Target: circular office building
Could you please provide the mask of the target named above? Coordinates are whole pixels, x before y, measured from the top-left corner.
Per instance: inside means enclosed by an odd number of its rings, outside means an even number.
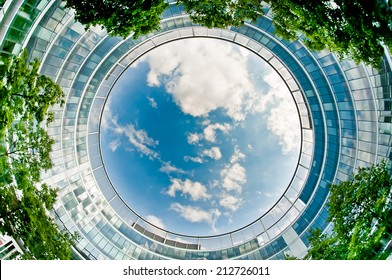
[[[369,166],[385,158],[390,165],[392,138],[391,106],[392,86],[391,54],[386,50],[380,70],[348,60],[339,60],[336,55],[327,51],[313,53],[300,41],[289,42],[275,36],[269,10],[255,22],[247,22],[239,28],[209,29],[192,23],[183,7],[172,2],[163,14],[159,31],[136,39],[112,37],[99,27],[87,29],[74,19],[74,11],[66,8],[61,0],[8,0],[3,3],[0,16],[0,51],[2,56],[16,55],[27,48],[30,60],[37,58],[41,63],[39,71],[60,85],[66,96],[64,107],[53,106],[55,121],[48,126],[48,133],[55,141],[52,154],[53,168],[42,175],[42,181],[58,189],[58,200],[52,209],[57,223],[70,232],[77,232],[81,237],[73,249],[76,258],[85,259],[284,259],[288,256],[301,257],[307,253],[309,231],[318,227],[329,234],[327,201],[330,185],[346,181],[358,167]]]

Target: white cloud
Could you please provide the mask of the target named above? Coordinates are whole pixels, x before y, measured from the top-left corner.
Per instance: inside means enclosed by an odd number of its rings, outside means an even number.
[[[183,181],[179,179],[171,179],[171,184],[167,192],[168,196],[175,197],[177,191],[179,191],[183,193],[180,195],[189,195],[193,201],[209,199],[212,196],[207,193],[207,188],[199,182],[193,182],[188,179],[184,181]]]
[[[141,129],[139,130],[135,128],[132,124],[129,124],[125,126],[121,126],[117,127],[115,131],[120,134],[120,133],[125,135],[126,136],[127,136],[129,142],[140,152],[145,155],[150,157],[151,158],[155,158],[159,157],[158,153],[151,148],[155,148],[159,143],[160,142],[156,141],[149,137],[146,131]]]
[[[156,86],[165,85],[167,92],[173,95],[175,101],[185,114],[189,114],[195,117],[206,116],[211,111],[221,108],[225,110],[228,116],[235,120],[241,121],[246,117],[246,100],[250,97],[255,90],[247,66],[247,56],[242,55],[234,45],[229,44],[215,40],[192,39],[171,43],[171,46],[165,48],[161,47],[159,52],[152,52],[146,57],[150,65],[150,70],[147,77],[147,81],[150,86]],[[181,47],[175,47],[175,44],[181,44]],[[170,60],[166,59],[170,56]]]
[[[220,174],[222,178],[222,182],[221,187],[227,191],[234,191],[238,193],[242,193],[242,187],[247,181],[246,169],[238,162],[242,160],[246,157],[236,146],[233,154],[230,159],[230,163],[228,164],[221,170]]]
[[[187,143],[193,145],[198,144],[198,146],[203,146],[199,142],[204,139],[209,142],[216,143],[216,131],[219,130],[224,133],[228,133],[233,127],[228,123],[220,124],[219,123],[211,124],[209,120],[204,120],[202,126],[206,126],[202,133],[187,133]],[[184,159],[186,161],[191,161],[200,163],[204,163],[203,157],[208,157],[216,160],[221,159],[222,155],[219,147],[211,147],[213,148],[203,150],[197,157],[185,156]]]
[[[276,72],[270,72],[265,78],[266,82],[270,85],[271,88],[268,94],[269,106],[270,108],[267,123],[267,128],[274,134],[279,137],[279,144],[282,148],[282,153],[286,154],[299,148],[300,138],[300,124],[297,110],[292,99],[292,97],[286,85],[281,82],[281,79]]]
[[[263,193],[265,197],[269,198],[278,197],[282,194],[279,192],[279,193],[265,192],[267,193]]]
[[[202,163],[204,162],[202,158],[198,156],[199,157],[184,156],[184,161],[189,162],[187,161],[191,161],[197,163]]]
[[[267,124],[267,128],[272,131],[275,135],[279,137],[279,144],[282,148],[282,153],[286,155],[286,154],[299,148],[300,138],[300,127],[298,117],[297,119],[298,114],[294,109],[293,111],[292,105],[289,101],[282,99],[278,106],[271,109]],[[282,112],[287,112],[283,115]]]
[[[105,107],[104,107],[101,119],[100,128],[104,131],[109,129],[113,129],[113,127],[118,126],[117,121],[118,117],[114,115],[113,114],[111,110],[111,99],[109,98],[106,102]],[[92,120],[95,120],[93,117]],[[99,120],[99,118],[96,119],[97,120]]]
[[[243,201],[241,198],[231,195],[227,193],[221,194],[219,204],[223,207],[233,212],[237,211],[241,206],[243,202]]]
[[[121,146],[121,142],[120,139],[116,139],[112,141],[109,144],[109,149],[113,152],[114,152]]]
[[[162,220],[162,219],[159,218],[153,215],[149,215],[145,217],[146,220],[152,224],[162,229],[165,229],[165,226]]]
[[[208,126],[211,122],[211,120],[207,119],[206,119],[202,121],[202,126]]]
[[[133,124],[124,125],[118,124],[118,116],[112,113],[110,100],[109,98],[104,108],[103,114],[101,122],[101,129],[105,131],[108,130],[115,135],[116,138],[110,142],[109,147],[114,152],[119,146],[123,144],[119,137],[126,136],[128,140],[137,150],[143,154],[152,158],[157,158],[159,157],[158,153],[152,150],[160,143],[149,137],[146,131],[142,129],[136,129]]]
[[[217,123],[215,124],[209,124],[203,131],[204,137],[207,141],[212,142],[216,142],[216,131],[219,130],[220,130],[225,133],[229,132],[232,128],[229,124],[225,123],[226,124],[221,124]]]
[[[184,206],[178,203],[172,203],[170,209],[178,213],[186,220],[195,223],[205,222],[210,224],[213,226],[213,230],[215,230],[215,224],[217,220],[221,215],[221,212],[217,209],[212,209],[208,211],[202,209],[198,207],[189,206],[189,205]]]
[[[201,139],[199,134],[195,133],[189,133],[187,136],[187,140],[188,144],[194,144],[198,143]]]
[[[149,101],[150,106],[153,108],[158,108],[158,105],[154,98],[150,97],[147,97],[147,98]]]
[[[152,158],[159,158],[158,153],[154,149],[159,143],[159,141],[156,141],[150,137],[146,131],[142,129],[137,129],[133,124],[123,125],[119,124],[117,115],[113,115],[109,103],[105,107],[101,123],[101,130],[108,130],[114,134],[114,139],[109,143],[109,147],[113,152],[117,150],[119,146],[124,145],[120,137],[123,136],[127,137],[128,142],[137,150],[143,154]]]
[[[246,173],[246,169],[238,163],[233,163],[235,164],[230,164],[225,167],[221,172],[222,182],[222,186],[225,190],[230,191],[235,191],[239,193],[243,192],[242,191],[242,185],[246,183],[247,179]]]
[[[175,166],[171,165],[171,162],[162,162],[162,165],[160,169],[158,169],[162,172],[167,174],[172,173],[178,173],[182,174],[186,173],[185,171]]]
[[[196,163],[200,163],[200,164],[205,162],[204,158],[208,157],[209,158],[216,160],[218,160],[222,158],[222,154],[219,147],[214,146],[209,149],[205,149],[199,153],[200,154],[196,157],[188,156],[184,156],[184,161],[188,162],[189,161],[195,162]]]
[[[213,148],[203,150],[202,153],[202,155],[210,158],[215,160],[219,160],[222,156],[221,152],[219,147],[211,147]]]
[[[233,154],[230,159],[230,163],[232,163],[232,164],[244,159],[245,159],[246,155],[241,152],[237,146],[236,146]]]
[[[117,150],[117,148],[123,144],[120,138],[122,136],[126,136],[128,140],[137,150],[143,154],[152,158],[158,158],[158,153],[153,150],[160,142],[156,141],[149,137],[146,131],[141,129],[136,129],[133,124],[123,125],[118,124],[118,116],[112,113],[111,108],[109,100],[104,109],[103,116],[101,122],[101,129],[105,131],[108,130],[114,134],[116,138],[109,143],[109,147],[113,152]]]

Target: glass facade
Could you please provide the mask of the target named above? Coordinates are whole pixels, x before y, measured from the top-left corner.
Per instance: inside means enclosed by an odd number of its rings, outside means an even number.
[[[56,141],[52,155],[54,167],[42,176],[45,182],[59,189],[59,199],[54,208],[57,222],[71,232],[78,232],[82,237],[74,249],[79,258],[94,259],[284,259],[286,254],[301,257],[306,253],[308,242],[307,237],[311,228],[319,228],[328,231],[327,212],[328,185],[346,180],[357,167],[370,165],[382,159],[391,160],[392,132],[391,111],[392,80],[391,55],[386,51],[381,69],[374,69],[348,60],[340,61],[330,52],[310,52],[300,41],[289,42],[275,36],[269,11],[255,22],[249,22],[241,27],[228,30],[208,29],[192,24],[182,7],[173,4],[163,13],[160,31],[136,39],[109,37],[105,30],[98,27],[87,30],[73,19],[73,10],[66,9],[60,0],[17,0],[4,2],[0,15],[0,51],[2,56],[17,54],[22,48],[28,48],[30,59],[37,58],[41,61],[40,72],[52,78],[61,86],[66,95],[65,107],[54,107],[55,120],[47,130]],[[272,66],[285,81],[296,103],[302,129],[301,152],[296,171],[284,194],[266,214],[247,226],[232,232],[216,236],[185,236],[163,230],[151,225],[126,205],[108,179],[100,151],[100,117],[109,92],[118,78],[127,67],[145,53],[167,42],[194,37],[207,37],[216,38],[242,46],[257,54]]]
[[[22,251],[18,244],[17,244],[15,240],[8,236],[0,236],[0,260],[12,260],[18,258]]]

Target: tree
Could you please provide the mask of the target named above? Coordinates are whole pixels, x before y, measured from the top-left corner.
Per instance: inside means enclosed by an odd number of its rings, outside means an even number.
[[[50,188],[44,184],[38,187],[31,178],[29,169],[19,165],[18,168],[13,170],[13,174],[16,178],[17,184],[0,188],[0,197],[3,205],[0,208],[0,216],[2,220],[0,224],[0,229],[1,233],[11,236],[16,240],[23,240],[23,247],[28,248],[21,257],[25,259],[38,259],[42,260],[61,259],[71,259],[71,247],[76,237],[64,230],[61,230],[55,222],[47,215],[47,210],[51,209],[56,199],[56,190]],[[21,193],[19,198],[17,192]]]
[[[386,259],[392,252],[391,248],[385,248],[386,243],[392,239],[392,179],[384,160],[378,164],[364,168],[359,168],[357,173],[353,175],[351,179],[336,185],[331,185],[330,192],[331,192],[328,204],[329,210],[329,216],[328,221],[333,223],[333,229],[330,236],[324,234],[319,230],[312,231],[309,237],[310,247],[305,259]]]
[[[337,54],[339,58],[349,58],[359,63],[360,61],[378,68],[384,53],[384,45],[392,49],[392,7],[391,0],[322,0],[318,1],[296,0],[266,0],[273,12],[273,21],[278,35],[288,40],[297,40],[303,35],[305,45],[316,51],[327,49]],[[91,1],[65,0],[66,7],[75,9],[75,19],[89,27],[95,25],[102,25],[107,29],[110,35],[127,37],[133,32],[133,38],[159,29],[160,17],[168,5],[164,0],[139,0],[135,1],[113,0],[95,0]],[[254,0],[179,0],[177,4],[183,4],[192,21],[210,28],[224,28],[243,25],[246,20],[254,21],[259,17],[264,14],[262,1]]]
[[[47,77],[38,74],[39,64],[36,60],[30,63],[27,62],[27,54],[25,50],[20,56],[2,61],[3,66],[0,72],[0,199],[0,234],[11,236],[26,249],[21,258],[30,259],[71,259],[71,247],[77,236],[60,229],[49,214],[56,200],[57,191],[44,184],[40,183],[40,173],[52,167],[50,156],[54,140],[50,138],[45,129],[45,125],[52,120],[53,116],[48,110],[51,105],[64,103],[64,95],[59,86]]]
[[[29,168],[29,172],[32,178],[35,182],[39,182],[40,178],[40,174],[42,170],[47,170],[52,167],[52,163],[50,155],[54,141],[47,133],[45,129],[36,125],[35,121],[31,120],[25,120],[21,119],[8,129],[6,140],[7,144],[4,148],[4,151],[0,151],[0,156],[8,158],[11,162],[13,167],[16,167],[20,165]]]
[[[180,3],[183,3],[188,14],[193,22],[198,23],[209,28],[226,28],[232,26],[239,26],[244,24],[245,20],[250,20],[254,21],[264,13],[262,9],[263,7],[260,1],[254,0],[240,0],[236,1],[228,0],[217,0],[213,1],[205,0],[181,0]]]
[[[53,117],[48,110],[49,106],[56,104],[64,105],[64,94],[59,85],[46,76],[37,74],[40,64],[37,59],[27,64],[28,51],[23,51],[20,56],[2,61],[3,65],[0,72],[0,106],[0,137],[4,137],[4,131],[9,128],[16,118],[24,120],[34,120],[40,123],[45,120],[51,121]]]
[[[147,34],[155,30],[159,29],[160,17],[163,12],[169,5],[163,0],[136,0],[132,1],[122,0],[63,0],[67,3],[65,7],[75,9],[75,19],[88,27],[96,25],[101,25],[107,29],[108,33],[112,36],[120,36],[125,38],[133,33],[133,38],[137,38],[141,35]]]
[[[75,19],[83,24],[88,28],[97,24],[105,27],[111,36],[117,36],[128,37],[132,32],[135,39],[141,35],[149,33],[159,29],[160,17],[169,5],[163,0],[139,0],[135,1],[113,0],[95,0],[91,1],[65,0],[67,8],[75,9]],[[212,1],[206,0],[179,0],[177,4],[183,4],[193,22],[201,24],[209,28],[224,28],[232,26],[241,26],[247,19],[254,21],[263,14],[262,6],[259,0],[216,0]]]
[[[352,59],[358,63],[362,61],[372,66],[377,67],[381,61],[384,53],[384,44],[391,48],[392,44],[392,13],[391,0],[386,1],[382,0],[336,0],[332,1],[328,0],[315,1],[297,0],[267,0],[273,12],[273,22],[276,28],[277,34],[286,39],[291,40],[299,39],[300,33],[305,35],[304,42],[310,49],[318,51],[327,49],[335,53],[341,58],[347,57]]]

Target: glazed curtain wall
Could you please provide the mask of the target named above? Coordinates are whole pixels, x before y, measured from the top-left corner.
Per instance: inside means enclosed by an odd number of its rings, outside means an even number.
[[[269,11],[255,23],[248,23],[242,27],[229,30],[210,30],[192,24],[182,8],[173,4],[164,13],[160,31],[136,40],[109,37],[100,27],[86,31],[82,25],[74,21],[72,11],[64,9],[61,1],[5,1],[0,14],[1,32],[1,55],[17,54],[25,46],[28,50],[31,58],[38,58],[41,62],[41,73],[49,76],[60,84],[67,96],[65,106],[53,108],[56,118],[48,130],[50,134],[56,141],[52,155],[55,167],[43,176],[44,181],[60,189],[59,200],[54,209],[58,222],[70,231],[78,231],[83,238],[76,246],[75,252],[80,258],[99,259],[227,259],[284,259],[287,254],[301,257],[305,252],[308,245],[307,237],[310,229],[318,227],[328,231],[326,202],[329,184],[346,180],[356,167],[369,165],[383,158],[391,159],[391,95],[392,75],[389,53],[385,57],[382,69],[377,70],[347,61],[340,61],[330,52],[313,53],[306,49],[301,42],[288,42],[274,36]],[[284,194],[269,212],[245,228],[218,236],[204,237],[179,235],[159,229],[147,223],[129,208],[119,197],[107,176],[101,157],[99,143],[99,119],[106,99],[113,84],[130,63],[149,50],[169,41],[194,37],[207,37],[218,38],[246,47],[261,56],[285,79],[296,103],[301,118],[302,134],[302,148],[298,167],[292,181]]]

